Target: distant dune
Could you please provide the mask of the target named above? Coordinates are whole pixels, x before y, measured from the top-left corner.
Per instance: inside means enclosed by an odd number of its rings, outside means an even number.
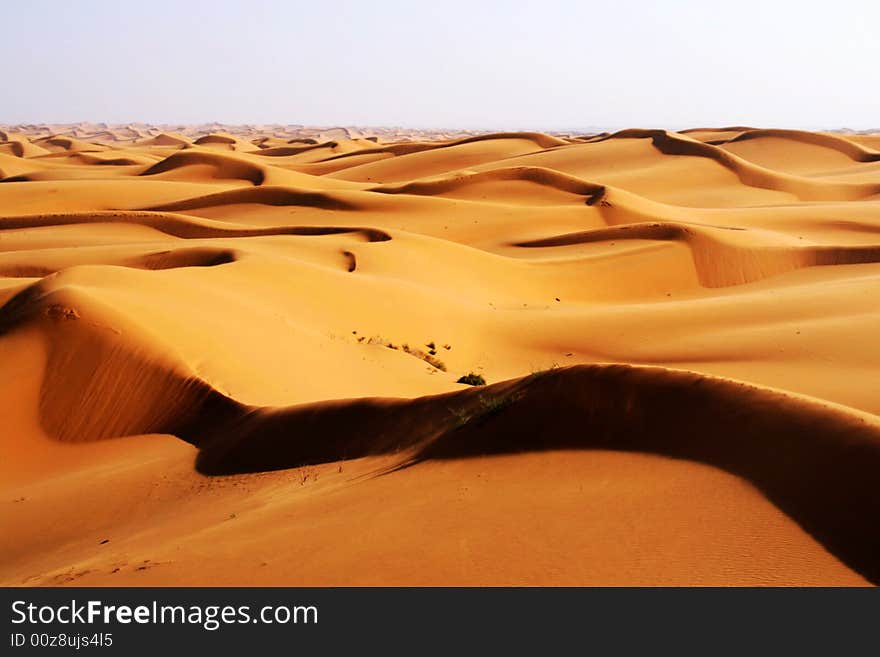
[[[639,129],[597,134],[491,133],[293,126],[175,126],[81,124],[0,126],[0,390],[3,547],[0,580],[5,585],[864,585],[880,583],[880,399],[876,391],[880,362],[880,134],[729,127],[671,131]]]

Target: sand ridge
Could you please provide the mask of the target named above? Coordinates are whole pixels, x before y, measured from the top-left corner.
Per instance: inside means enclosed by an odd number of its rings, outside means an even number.
[[[2,522],[13,542],[4,542],[0,580],[11,585],[216,584],[863,584],[880,582],[880,498],[872,481],[880,463],[880,404],[875,396],[880,312],[874,301],[880,277],[880,145],[869,135],[732,127],[681,131],[633,129],[604,134],[482,133],[260,126],[79,126],[0,126],[0,409],[5,417]],[[457,382],[469,372],[485,377],[487,387]],[[76,508],[90,508],[90,518],[76,522]]]

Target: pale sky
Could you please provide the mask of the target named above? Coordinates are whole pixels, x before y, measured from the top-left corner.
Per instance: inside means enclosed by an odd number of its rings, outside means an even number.
[[[795,128],[880,128],[880,0],[665,0],[430,1],[252,0],[172,1],[26,0],[4,3],[0,56],[3,66],[0,123],[102,121],[106,122],[199,123],[205,122],[560,130],[584,128],[656,127],[673,128],[740,124]]]

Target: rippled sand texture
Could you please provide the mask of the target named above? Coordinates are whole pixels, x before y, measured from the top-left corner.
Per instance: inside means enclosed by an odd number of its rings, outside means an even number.
[[[635,130],[581,137],[526,133],[469,135],[337,132],[284,133],[85,129],[51,135],[48,127],[0,132],[0,524],[0,582],[15,585],[462,585],[856,585],[880,582],[880,136],[737,128],[687,131]],[[485,377],[486,387],[456,383],[469,372]]]

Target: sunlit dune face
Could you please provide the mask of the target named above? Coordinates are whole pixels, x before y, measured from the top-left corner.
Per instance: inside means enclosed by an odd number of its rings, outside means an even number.
[[[880,136],[729,127],[673,132],[641,129],[599,134],[488,133],[385,130],[82,125],[0,127],[0,381],[2,527],[14,539],[0,548],[0,579],[6,585],[860,585],[880,582],[880,402],[875,391],[880,359]]]

